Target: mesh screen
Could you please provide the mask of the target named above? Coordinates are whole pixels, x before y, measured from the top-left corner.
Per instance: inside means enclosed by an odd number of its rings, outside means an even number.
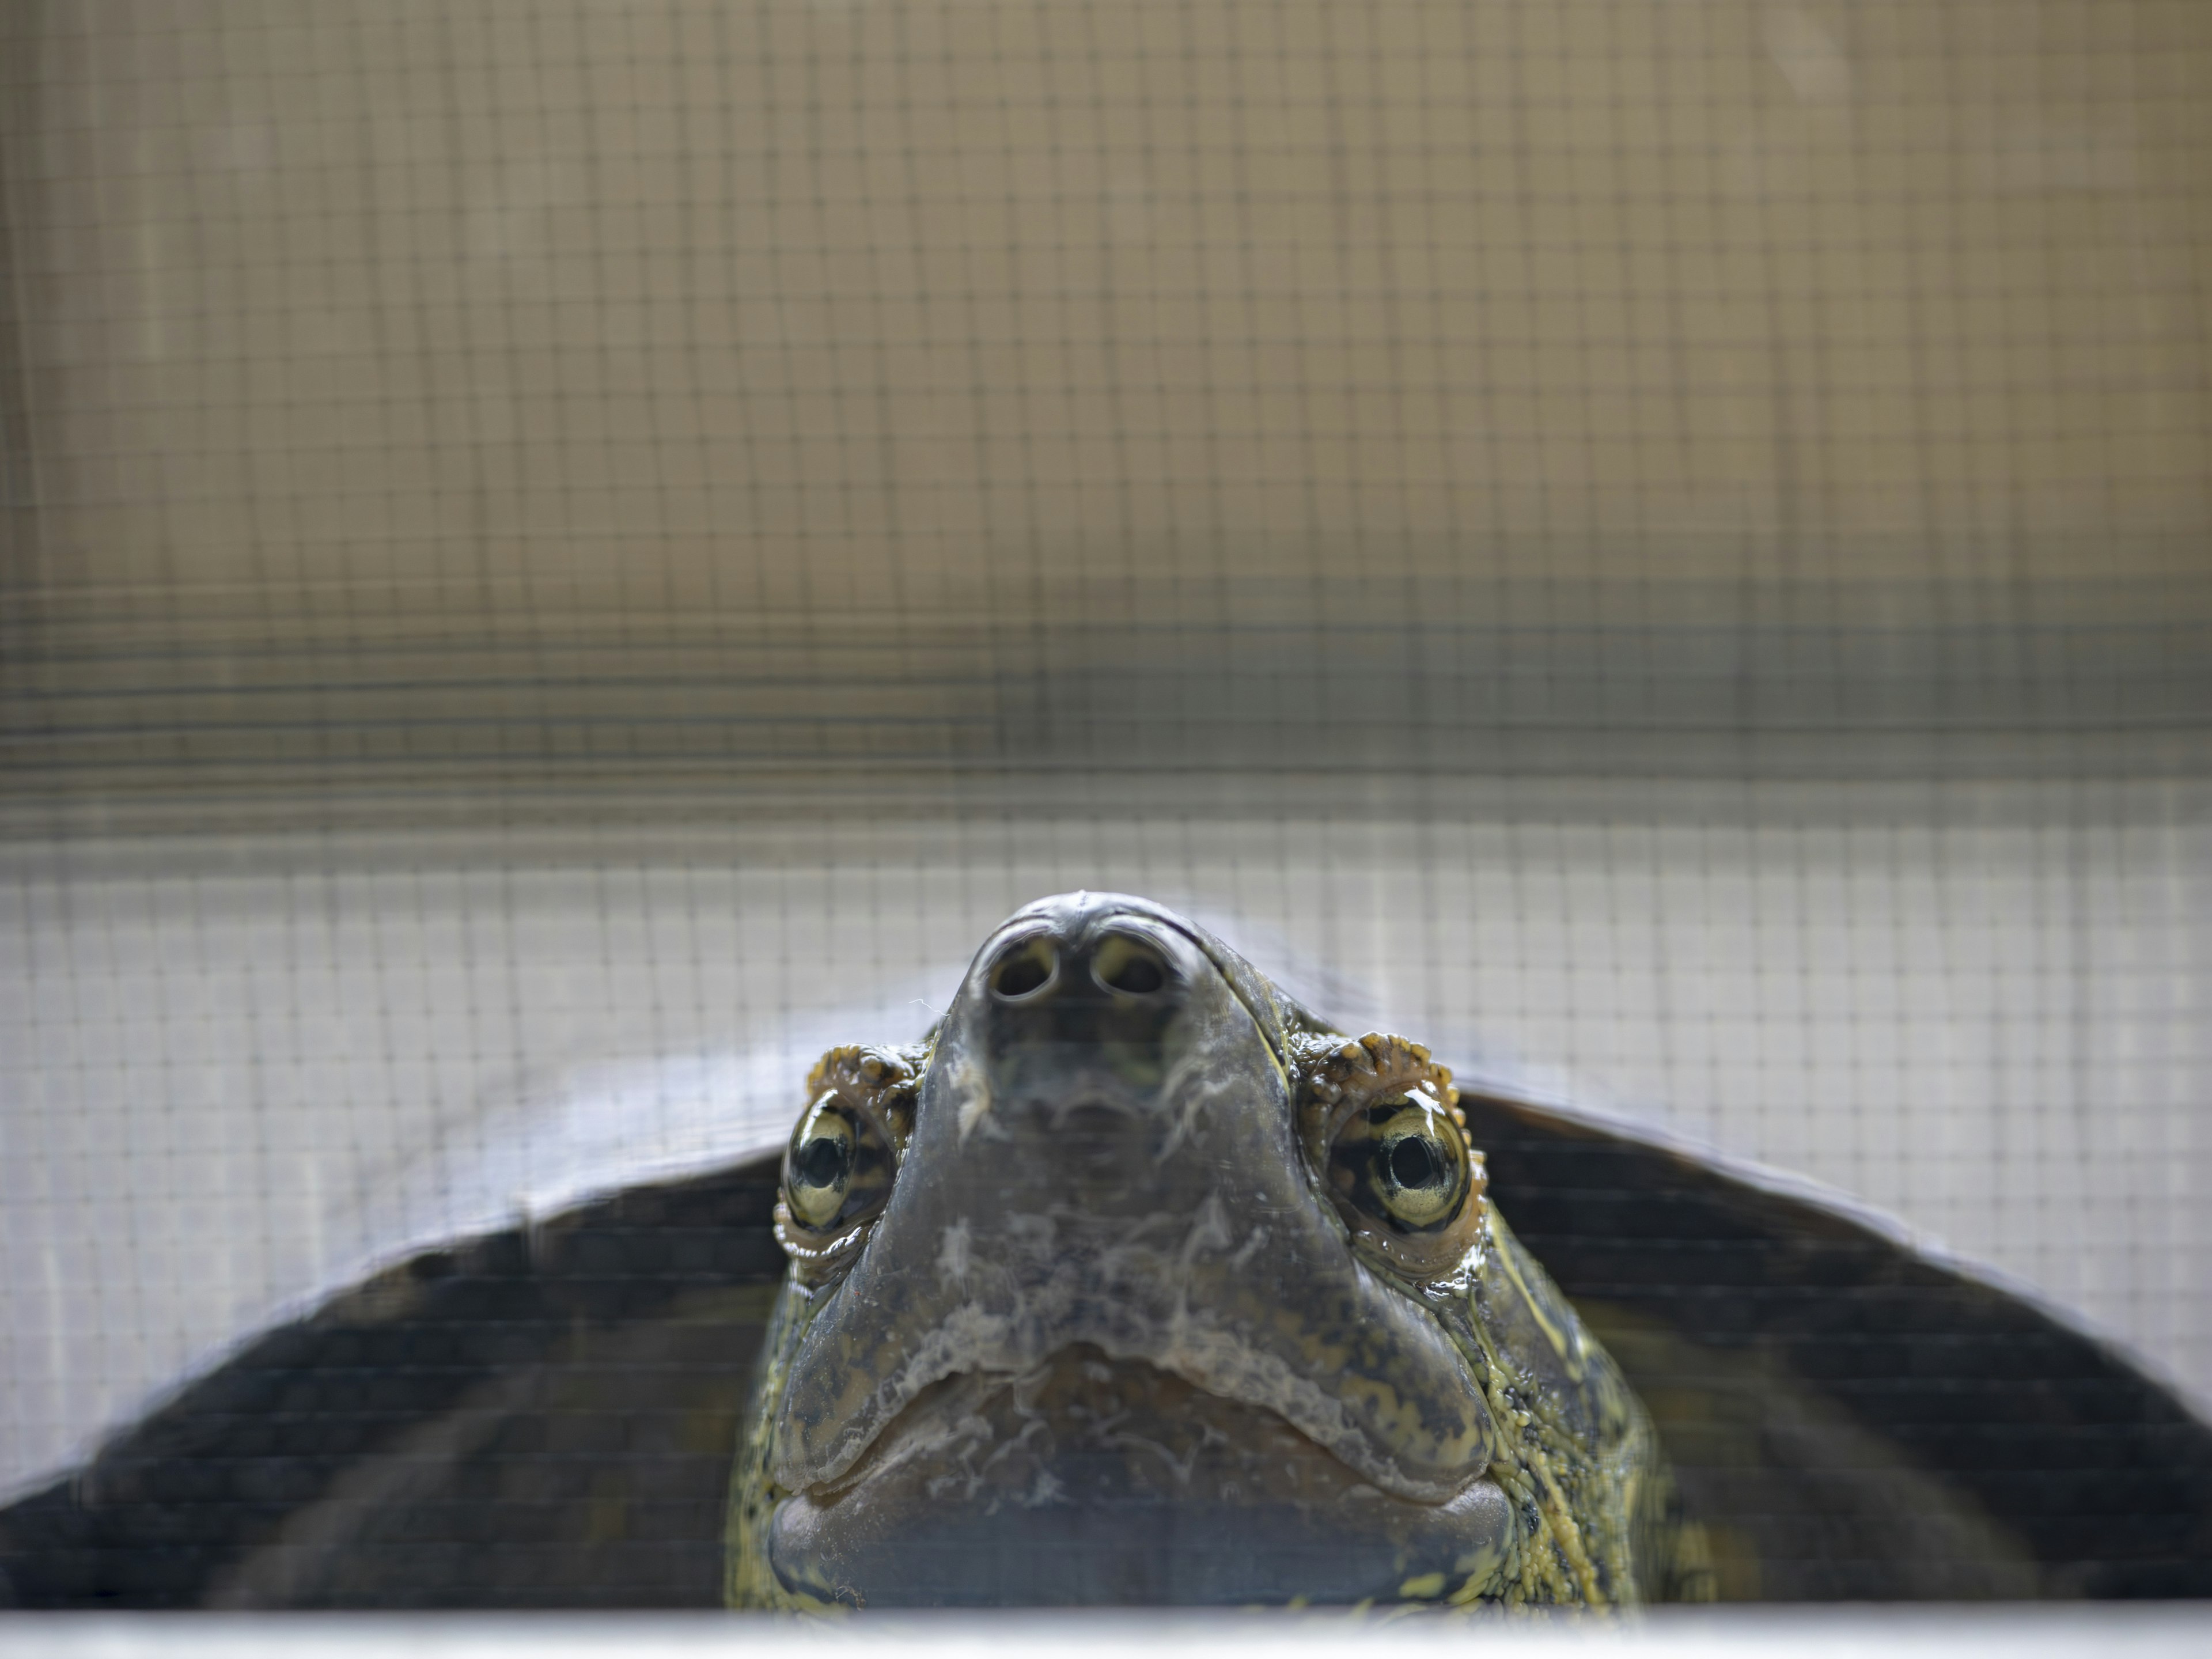
[[[781,1138],[811,1048],[917,1034],[990,924],[1040,892],[1122,887],[1189,908],[1343,1021],[1409,1031],[1468,1072],[1632,1114],[1838,1187],[2031,1285],[2210,1397],[2212,1088],[2212,11],[2191,0],[1451,0],[1451,3],[977,0],[353,0],[13,4],[0,9],[0,412],[7,489],[0,568],[1,1480],[48,1471],[182,1370],[381,1253],[633,1172]]]

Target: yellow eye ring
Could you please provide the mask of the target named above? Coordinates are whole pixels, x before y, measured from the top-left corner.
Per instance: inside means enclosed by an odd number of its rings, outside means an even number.
[[[833,1095],[827,1095],[806,1113],[793,1138],[787,1158],[785,1194],[795,1221],[810,1231],[826,1231],[835,1228],[854,1182],[860,1136],[852,1115]]]
[[[1371,1100],[1340,1116],[1326,1146],[1327,1182],[1340,1201],[1361,1213],[1370,1229],[1395,1235],[1426,1234],[1448,1225],[1462,1211],[1471,1186],[1472,1162],[1462,1133],[1438,1101],[1425,1093],[1413,1091]]]
[[[1417,1094],[1373,1132],[1369,1168],[1373,1188],[1389,1217],[1410,1229],[1425,1229],[1449,1220],[1464,1200],[1468,1172],[1466,1149],[1457,1130],[1434,1102]]]
[[[1310,1041],[1297,1056],[1300,1137],[1322,1188],[1362,1249],[1408,1277],[1425,1279],[1448,1276],[1461,1267],[1484,1237],[1486,1174],[1480,1153],[1468,1144],[1449,1072],[1431,1062],[1426,1049],[1396,1037],[1372,1034],[1355,1042],[1339,1038]]]
[[[919,1071],[910,1052],[848,1047],[831,1050],[817,1066],[809,1081],[815,1097],[800,1117],[787,1146],[774,1231],[803,1278],[819,1279],[851,1258],[872,1220],[888,1201],[907,1138],[911,1133]]]

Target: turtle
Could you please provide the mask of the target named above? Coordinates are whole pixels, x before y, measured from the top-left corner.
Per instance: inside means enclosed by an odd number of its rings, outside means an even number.
[[[1668,1514],[1668,1479],[1651,1423],[1621,1374],[1498,1213],[1448,1070],[1407,1038],[1333,1031],[1232,953],[1171,913],[1129,897],[1077,894],[1024,908],[988,939],[930,1039],[915,1050],[838,1048],[816,1066],[785,1160],[774,1227],[793,1264],[768,1335],[732,1485],[729,1598],[737,1606],[1454,1601],[1619,1603],[1668,1593],[1706,1577],[1698,1529]]]
[[[623,1182],[562,1212],[417,1251],[246,1342],[61,1479],[0,1510],[0,1597],[21,1606],[856,1607],[1115,1603],[1622,1607],[1657,1601],[2199,1595],[2212,1592],[2212,1433],[2168,1388],[2073,1322],[1829,1194],[1588,1114],[1468,1085],[1413,1037],[1333,1027],[1203,928],[1140,897],[1075,892],[1026,905],[991,933],[920,1043],[836,1046],[814,1066],[781,1151]]]

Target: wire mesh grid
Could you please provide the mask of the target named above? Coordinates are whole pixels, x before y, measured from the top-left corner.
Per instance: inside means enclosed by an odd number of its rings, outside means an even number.
[[[2212,1396],[2206,1188],[2212,471],[2206,339],[2212,15],[2188,3],[1479,0],[1431,4],[852,3],[29,4],[4,14],[6,610],[0,616],[5,1407],[0,1477],[29,1480],[239,1334],[382,1252],[616,1173],[781,1134],[811,1044],[914,1034],[992,921],[1041,891],[1115,886],[1188,907],[1346,1019],[1414,1031],[1466,1069],[1607,1105],[1835,1185],[2025,1280]]]

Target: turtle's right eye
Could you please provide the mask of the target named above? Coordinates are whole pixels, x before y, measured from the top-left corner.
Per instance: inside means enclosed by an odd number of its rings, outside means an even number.
[[[1433,1063],[1426,1048],[1396,1036],[1372,1033],[1353,1042],[1334,1037],[1308,1041],[1298,1060],[1301,1133],[1318,1183],[1360,1247],[1412,1279],[1433,1281],[1460,1270],[1484,1237],[1486,1178],[1481,1153],[1469,1145],[1449,1071]]]
[[[815,1097],[799,1119],[785,1152],[774,1233],[793,1261],[794,1275],[805,1285],[823,1285],[853,1260],[865,1243],[870,1224],[887,1203],[915,1120],[923,1051],[848,1045],[832,1048],[813,1066],[807,1085]]]
[[[896,1160],[887,1137],[869,1111],[849,1103],[835,1089],[823,1093],[803,1115],[787,1146],[783,1171],[783,1204],[793,1229],[806,1244],[820,1246],[872,1219],[889,1197]]]
[[[1407,1241],[1413,1254],[1451,1258],[1465,1248],[1456,1238],[1448,1238],[1433,1249],[1424,1248],[1428,1237],[1449,1232],[1474,1193],[1475,1161],[1455,1121],[1432,1095],[1419,1091],[1375,1103],[1345,1116],[1328,1146],[1326,1177],[1329,1191],[1359,1227]]]
[[[811,1230],[822,1231],[835,1227],[851,1188],[856,1140],[854,1125],[848,1114],[831,1106],[811,1111],[794,1136],[788,1155],[786,1191],[795,1218]]]

